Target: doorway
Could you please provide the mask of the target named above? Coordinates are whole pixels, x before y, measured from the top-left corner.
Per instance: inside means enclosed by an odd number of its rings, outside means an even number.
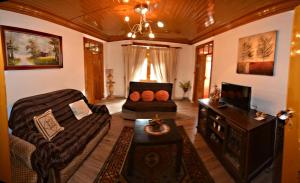
[[[193,100],[196,104],[198,99],[203,98],[207,98],[209,97],[211,82],[211,74],[213,59],[213,41],[197,46],[196,49],[196,55],[194,81],[194,82]]]
[[[85,91],[87,98],[90,103],[95,103],[100,100],[104,98],[104,76],[103,55],[103,44],[100,42],[86,38],[84,38],[84,58],[85,80]]]

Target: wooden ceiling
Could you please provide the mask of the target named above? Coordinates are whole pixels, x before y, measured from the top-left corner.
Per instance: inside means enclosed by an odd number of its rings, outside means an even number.
[[[249,22],[268,16],[290,10],[300,4],[300,0],[150,0],[151,10],[147,17],[154,22],[160,20],[165,23],[165,27],[161,29],[154,25],[152,28],[156,36],[155,40],[191,44]],[[0,2],[0,9],[3,9],[17,12],[44,19],[79,31],[107,41],[115,41],[129,39],[125,36],[129,31],[128,25],[124,21],[124,17],[128,14],[131,18],[131,22],[138,22],[139,16],[134,11],[134,6],[146,0],[129,0],[129,3],[119,3],[118,0],[10,0],[5,2]],[[209,14],[213,15],[215,23],[208,27],[204,26]],[[138,36],[138,39],[148,40],[148,37],[144,37]]]

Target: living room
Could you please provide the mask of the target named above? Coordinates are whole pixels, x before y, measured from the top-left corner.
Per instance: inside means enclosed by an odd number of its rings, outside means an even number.
[[[293,62],[299,58],[299,38],[298,31],[300,14],[299,1],[238,1],[234,3],[227,1],[180,2],[175,0],[131,1],[106,0],[103,4],[92,1],[27,1],[21,2],[12,0],[0,2],[0,23],[2,31],[1,66],[0,86],[1,110],[1,166],[0,180],[6,182],[50,182],[54,180],[64,182],[123,182],[185,182],[295,182],[299,181],[298,141],[299,131],[297,114],[298,102],[297,65]],[[215,151],[210,143],[210,138],[206,139],[198,128],[200,119],[198,113],[205,102],[199,103],[200,98],[214,98],[209,95],[203,95],[203,87],[199,95],[194,94],[199,90],[199,81],[205,83],[205,79],[209,80],[208,93],[217,93],[214,86],[223,91],[225,83],[251,87],[250,99],[247,106],[258,113],[251,117],[251,124],[272,124],[272,139],[265,146],[276,150],[278,138],[277,134],[278,118],[291,113],[287,109],[295,111],[294,117],[286,122],[280,160],[276,164],[275,150],[267,156],[271,160],[258,163],[253,172],[247,173],[249,165],[242,160],[240,174],[233,171],[223,161],[222,155]],[[30,153],[23,156],[31,170],[23,174],[19,164],[21,157],[17,158],[18,144],[25,140],[20,137],[21,141],[12,141],[11,136],[16,133],[11,127],[17,128],[20,120],[18,116],[26,112],[20,110],[16,104],[21,108],[29,101],[39,105],[32,109],[41,110],[34,116],[41,115],[51,107],[41,107],[43,99],[34,96],[67,89],[75,89],[61,94],[47,95],[47,105],[53,105],[54,118],[65,120],[65,118],[76,120],[74,116],[69,115],[61,116],[54,113],[61,109],[56,102],[56,95],[62,100],[70,100],[69,95],[74,95],[77,100],[88,98],[91,113],[105,113],[99,120],[105,124],[93,138],[98,138],[89,152],[84,150],[90,144],[71,147],[81,149],[77,154],[87,154],[80,157],[77,163],[71,164],[68,156],[59,168],[65,173],[43,173],[45,169],[30,158],[39,152],[22,150],[18,153]],[[174,127],[183,138],[183,158],[177,177],[172,174],[163,176],[167,180],[157,178],[152,174],[143,173],[144,179],[128,178],[124,169],[131,161],[127,160],[133,152],[131,139],[124,139],[127,133],[134,134],[134,126],[143,122],[136,120],[141,118],[159,120],[155,118],[172,118],[178,126],[183,126],[184,131],[170,123],[166,130]],[[10,66],[6,61],[8,51],[5,46],[6,35],[5,31],[29,33],[41,36],[56,36],[60,42],[61,64],[54,68],[25,68],[28,66]],[[263,34],[275,32],[272,69],[271,73],[249,73],[249,66],[237,70],[240,57],[241,42]],[[154,9],[148,12],[154,37],[138,35],[128,38],[128,32],[134,32],[132,26],[139,23],[140,14],[136,13],[135,7],[146,3]],[[130,94],[138,90],[138,99],[143,100],[143,90],[153,90],[151,98],[159,105],[150,108],[148,103],[139,104],[143,107],[130,106],[124,110],[123,104],[131,99]],[[156,53],[167,49],[173,61],[163,74],[159,75],[162,65],[157,64]],[[156,93],[161,90],[166,90],[167,99],[173,101],[177,109],[166,112],[154,110],[165,106],[164,102],[159,103]],[[202,78],[197,75],[203,71],[196,61],[208,53],[211,54],[211,65],[208,78]],[[93,89],[88,88],[87,78],[93,78],[100,73],[102,95],[98,99],[90,93]],[[87,59],[94,58],[93,55],[101,55],[102,69],[87,76]],[[120,167],[116,170],[109,170],[113,163],[112,159],[120,159],[115,152],[123,147],[125,149],[122,161],[116,162]],[[230,106],[222,109],[207,104],[206,109],[226,119],[226,114],[219,111],[229,110]],[[193,167],[188,165],[184,152],[190,148],[194,154],[189,154],[198,163]],[[152,153],[148,156],[135,158],[150,158],[148,165],[170,170],[163,164],[154,165],[149,162],[158,161]],[[99,45],[100,53],[91,46],[85,40],[95,41]],[[109,171],[118,171],[118,178],[105,179],[107,174],[111,175]],[[146,85],[130,85],[131,81],[146,81]],[[222,131],[223,124],[212,123],[218,132]],[[57,134],[54,140],[67,129],[68,123],[60,123],[65,129]],[[175,13],[177,8],[183,11],[174,18],[168,11]],[[192,173],[187,173],[194,168],[199,175],[193,178]],[[179,84],[190,83],[186,92]],[[140,74],[128,74],[133,67],[141,69],[133,72]],[[206,48],[201,51],[202,45],[211,44],[206,54]],[[261,121],[252,121],[256,117],[267,117]],[[163,22],[162,28],[154,24],[158,21]],[[21,51],[22,41],[14,51]],[[257,143],[266,137],[262,135],[253,144]],[[87,10],[83,10],[89,3],[94,4]],[[171,88],[159,83],[172,83]],[[120,146],[119,139],[124,140],[124,146]],[[98,107],[105,104],[108,110]],[[147,85],[155,80],[157,85]],[[165,154],[160,154],[160,158],[164,157],[169,160]],[[86,116],[79,120],[91,120]],[[101,13],[108,14],[105,18],[101,17]],[[176,152],[168,147],[165,151]],[[91,51],[91,55],[86,56],[86,51]],[[140,50],[132,56],[134,49]],[[198,15],[202,21],[195,21]],[[34,125],[34,121],[31,117],[29,121]],[[253,57],[249,51],[247,57]],[[133,165],[140,165],[134,161]],[[19,99],[25,99],[18,103]],[[34,131],[38,131],[33,125]],[[129,19],[126,23],[127,14]],[[25,124],[20,125],[25,128]],[[155,150],[160,152],[165,150]],[[247,154],[255,153],[251,151]]]

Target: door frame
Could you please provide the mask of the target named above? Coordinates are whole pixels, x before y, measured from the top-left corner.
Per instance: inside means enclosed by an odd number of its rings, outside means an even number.
[[[3,61],[4,55],[1,43],[0,45],[0,115],[0,145],[0,150],[1,148],[0,158],[1,166],[7,168],[3,168],[0,172],[0,180],[6,182],[12,182],[11,171],[10,153],[9,146],[8,125],[7,104],[5,79],[4,72],[4,59]],[[1,42],[2,36],[1,34],[0,37],[0,44]]]
[[[292,36],[291,41],[295,44],[291,44],[290,53],[288,80],[287,95],[286,105],[287,109],[290,109],[296,111],[292,118],[287,120],[286,124],[284,131],[283,156],[282,167],[282,173],[281,182],[284,183],[288,182],[289,183],[293,183],[300,182],[300,159],[299,155],[300,151],[299,149],[300,145],[300,118],[299,111],[300,113],[299,99],[299,95],[300,87],[299,80],[300,62],[299,64],[300,55],[294,53],[300,49],[300,41],[297,35],[300,28],[299,22],[300,18],[300,6],[296,6],[294,14],[294,18],[292,26]]]
[[[211,64],[210,80],[209,85],[209,92],[210,94],[211,86],[211,82],[213,66],[213,62],[214,58],[213,60],[214,46],[214,42],[213,40],[208,42],[207,42],[200,45],[196,46],[195,51],[195,60],[194,73],[194,77],[193,92],[193,96],[192,100],[195,101],[196,93],[197,91],[196,90],[198,87],[199,86],[195,87],[196,85],[197,80],[197,76],[196,72],[197,70],[196,66],[197,68],[198,57],[198,53],[200,49],[201,48],[205,49],[204,48],[207,44],[209,49],[209,45],[212,44],[212,48],[211,53],[209,50],[207,54],[202,53],[205,55],[212,55]]]

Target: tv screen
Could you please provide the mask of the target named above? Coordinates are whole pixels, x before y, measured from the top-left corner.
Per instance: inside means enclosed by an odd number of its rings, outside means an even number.
[[[248,110],[250,109],[251,95],[251,87],[233,84],[222,82],[221,91],[221,101],[235,106],[243,109]]]

